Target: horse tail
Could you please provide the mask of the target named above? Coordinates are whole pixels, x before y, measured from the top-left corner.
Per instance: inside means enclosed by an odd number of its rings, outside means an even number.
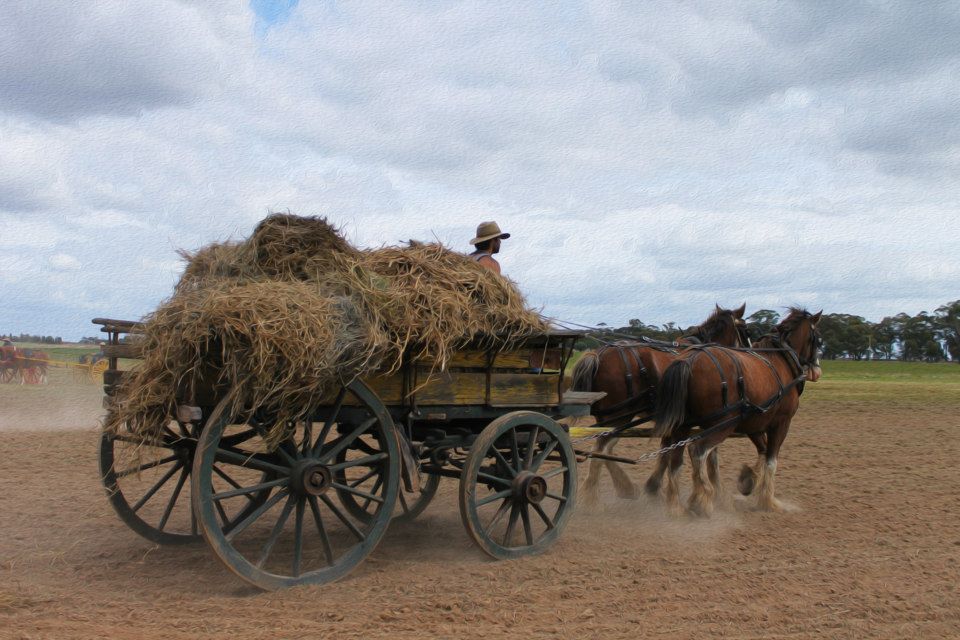
[[[667,367],[658,387],[655,409],[655,424],[653,433],[654,437],[665,437],[671,435],[677,427],[683,424],[686,418],[686,409],[689,384],[692,372],[692,366],[689,359],[682,359],[676,361]]]
[[[575,366],[572,372],[572,390],[577,391],[593,391],[593,382],[599,368],[599,358],[595,351],[590,351],[582,356]]]

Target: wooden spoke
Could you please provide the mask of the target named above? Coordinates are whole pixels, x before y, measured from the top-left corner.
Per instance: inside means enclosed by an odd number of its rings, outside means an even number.
[[[383,498],[373,494],[365,492],[347,485],[342,484],[332,481],[331,486],[335,488],[367,499],[366,506],[372,501],[381,504],[384,502]]]
[[[521,460],[516,429],[511,429],[510,432],[512,459],[514,467],[513,468],[515,472],[521,470]]]
[[[503,465],[506,470],[510,473],[511,477],[516,477],[518,472],[513,467],[513,466],[503,455],[497,448],[493,448],[494,457]]]
[[[347,435],[339,438],[337,444],[331,449],[322,453],[319,459],[321,463],[335,458],[337,454],[346,449],[352,442],[366,431],[378,421],[377,417],[372,417],[362,423]]]
[[[546,472],[542,474],[540,474],[542,478],[547,479],[558,475],[564,473],[568,470],[568,467],[564,466],[563,467],[559,467]]]
[[[172,455],[164,458],[147,463],[118,472],[114,475],[118,478],[126,477],[134,473],[138,473],[148,469],[157,467],[174,461],[178,459],[178,455]]]
[[[174,490],[169,499],[158,526],[159,531],[163,531],[178,499],[188,475],[188,471],[187,468],[183,468]]]
[[[255,435],[259,435],[259,430],[252,428],[222,438],[220,443],[222,447],[233,447],[249,440]]]
[[[296,501],[296,497],[290,494],[272,530],[270,535],[262,548],[260,557],[256,564],[257,567],[263,567],[267,560],[274,546],[282,532]]]
[[[328,535],[323,524],[322,518],[316,496],[310,495],[308,498],[318,532],[320,536],[328,566],[332,566],[334,561],[331,547]]]
[[[506,547],[510,545],[510,539],[519,516],[520,506],[517,502],[513,502],[507,527],[504,535],[502,545]]]
[[[538,426],[535,425],[531,431],[527,446],[527,449],[525,453],[524,463],[522,468],[525,470],[529,470],[533,461],[534,452],[536,448],[538,435],[540,430]]]
[[[369,466],[375,463],[385,461],[389,456],[385,453],[379,453],[328,466],[331,471],[337,471],[357,466]]]
[[[554,525],[553,521],[546,513],[539,504],[532,504],[534,509],[547,527],[548,530],[553,529]]]
[[[307,417],[304,421],[304,433],[300,448],[300,457],[306,457],[312,449],[312,426],[313,422]]]
[[[341,409],[347,393],[347,388],[343,387],[338,394],[330,414],[325,422],[323,427],[315,443],[311,452],[311,456],[317,456],[322,449],[323,444],[331,429],[335,423]]]
[[[512,489],[508,489],[492,494],[476,501],[476,506],[479,507],[488,504],[492,502],[510,497],[513,493]]]
[[[292,575],[297,578],[300,574],[300,569],[302,560],[303,544],[303,520],[304,514],[305,498],[302,497],[297,500],[296,505],[294,541],[294,551],[292,563]]]
[[[489,535],[492,530],[507,512],[511,510],[512,506],[512,500],[506,499],[500,506],[487,526],[484,532],[485,534]]]
[[[153,485],[149,491],[145,494],[132,506],[132,510],[136,512],[172,477],[181,466],[179,462],[178,462],[166,472],[157,483]]]
[[[368,480],[373,476],[381,473],[381,469],[377,468],[374,468],[359,478],[350,482],[350,487],[356,487],[362,484]]]
[[[216,454],[216,460],[224,462],[228,462],[241,467],[258,470],[263,472],[286,475],[289,473],[289,468],[277,465],[260,458],[259,454],[251,453],[242,453],[222,448],[218,448]]]
[[[262,516],[267,511],[289,494],[289,490],[285,488],[275,494],[232,527],[225,533],[225,537],[229,542]]]
[[[382,478],[378,478],[374,484],[373,488],[370,491],[375,494],[382,485]],[[369,507],[371,501],[368,498],[359,509],[365,514],[368,506]]]
[[[242,495],[247,496],[251,494],[259,492],[272,487],[285,485],[289,483],[289,477],[281,478],[261,483],[247,487],[240,487],[236,489],[217,493],[210,496],[215,500],[220,501],[228,498]]]
[[[512,481],[502,478],[483,472],[479,472],[477,475],[479,479],[497,484],[501,486],[512,486]]]
[[[525,506],[521,506],[521,516],[527,546],[532,546],[534,543],[533,534],[529,514],[529,509]]]
[[[340,510],[327,495],[321,495],[320,499],[349,530],[361,541],[365,540],[365,536]]]
[[[552,440],[545,445],[543,450],[536,456],[530,466],[530,470],[534,472],[538,470],[547,457],[553,452],[559,443],[559,440]]]

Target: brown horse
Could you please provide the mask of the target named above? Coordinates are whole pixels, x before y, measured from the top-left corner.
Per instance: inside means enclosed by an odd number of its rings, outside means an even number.
[[[744,346],[748,344],[743,317],[746,304],[735,310],[721,309],[718,304],[712,315],[703,323],[674,343],[652,342],[621,342],[606,346],[584,355],[572,371],[572,389],[579,391],[605,391],[607,395],[591,407],[592,414],[608,429],[621,427],[644,418],[652,419],[655,402],[656,386],[667,366],[676,360],[683,345],[714,343],[730,346]],[[612,461],[593,458],[590,463],[589,472],[583,486],[586,502],[596,502],[599,498],[599,482],[602,468],[607,468],[611,475],[618,497],[636,498],[636,491],[632,482],[620,466]],[[666,469],[666,461],[661,457],[657,469],[646,483],[647,493],[656,494],[659,490],[661,478]],[[616,437],[601,437],[596,440],[594,451],[609,455],[618,440]]]
[[[821,375],[820,362],[821,340],[817,328],[822,312],[813,315],[802,309],[791,309],[789,314],[776,328],[776,332],[761,339],[749,350],[736,350],[715,346],[693,347],[666,370],[658,388],[655,433],[675,442],[687,438],[694,426],[702,426],[704,435],[688,446],[692,469],[693,490],[688,503],[690,511],[699,515],[709,515],[713,510],[717,480],[703,468],[719,444],[736,431],[753,436],[762,434],[766,435],[766,446],[753,469],[745,466],[740,479],[741,490],[747,493],[757,484],[759,509],[782,512],[782,506],[774,496],[775,478],[778,454],[798,407],[804,381],[816,382]],[[676,482],[683,456],[675,451],[670,454],[666,499],[675,511],[681,510]],[[734,395],[736,402],[730,402],[729,395]]]

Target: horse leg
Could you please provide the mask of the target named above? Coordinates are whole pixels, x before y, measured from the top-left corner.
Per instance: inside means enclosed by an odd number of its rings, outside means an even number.
[[[588,474],[583,484],[581,489],[585,502],[586,507],[598,504],[600,500],[599,485],[603,460],[596,458],[590,458]],[[593,452],[602,452],[606,444],[606,438],[598,438],[595,442]]]
[[[741,494],[746,495],[750,495],[759,482],[763,474],[766,464],[766,435],[762,432],[748,434],[748,436],[755,446],[757,453],[757,459],[753,467],[744,464],[740,472],[738,480],[738,488]]]
[[[661,487],[664,475],[668,468],[669,462],[669,456],[662,455],[657,458],[656,467],[647,480],[644,486],[645,492],[650,496],[655,496],[659,494]],[[661,449],[667,446],[671,443],[670,437],[663,437],[660,442]]]
[[[693,486],[691,494],[688,500],[688,508],[693,514],[707,517],[711,515],[713,507],[713,495],[714,491],[706,469],[706,461],[713,449],[700,441],[691,445],[688,450],[690,455]]]
[[[709,453],[707,459],[707,476],[714,489],[714,497],[713,499],[714,505],[721,504],[727,504],[729,497],[720,478],[719,471],[719,447],[715,447]]]
[[[609,460],[604,460],[605,465],[611,476],[617,496],[620,498],[633,499],[637,499],[637,492],[635,486],[619,463]],[[611,455],[613,449],[619,438],[610,438],[609,442],[603,452],[606,454]]]
[[[768,446],[766,456],[765,468],[761,478],[758,493],[758,508],[765,511],[784,512],[785,508],[775,496],[775,480],[779,451],[789,428],[789,419],[776,421],[768,428],[767,437]]]
[[[662,455],[661,458],[666,459],[667,479],[664,491],[664,501],[671,515],[678,517],[684,515],[685,511],[680,501],[679,488],[679,477],[683,462],[683,448],[681,447]],[[686,435],[678,436],[678,439],[684,439]]]

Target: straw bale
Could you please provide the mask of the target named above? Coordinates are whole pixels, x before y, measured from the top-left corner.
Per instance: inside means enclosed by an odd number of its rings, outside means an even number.
[[[501,348],[546,328],[537,313],[529,309],[513,282],[438,244],[412,243],[407,247],[386,247],[370,250],[355,250],[327,220],[274,213],[261,222],[247,241],[213,244],[186,256],[188,264],[173,296],[145,319],[143,362],[120,389],[106,427],[116,430],[129,428],[146,436],[156,435],[173,411],[179,396],[189,398],[191,389],[214,384],[234,389],[235,409],[257,407],[275,417],[275,438],[283,422],[296,418],[333,386],[362,375],[397,370],[406,359],[431,356],[442,369],[454,351],[478,340]]]

